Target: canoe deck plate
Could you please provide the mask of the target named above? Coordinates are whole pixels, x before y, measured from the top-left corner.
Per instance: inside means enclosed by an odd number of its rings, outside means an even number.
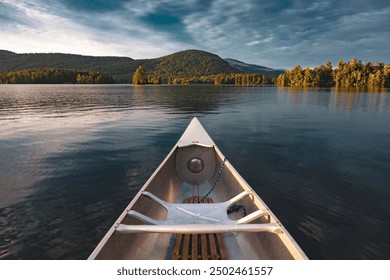
[[[177,234],[174,236],[175,240],[172,255],[172,260],[224,260],[228,259],[227,253],[222,238],[222,234],[218,233],[213,233],[209,234]],[[199,203],[202,198],[195,196],[184,200],[184,203],[188,204],[195,203]],[[203,199],[204,203],[213,203],[212,198]]]

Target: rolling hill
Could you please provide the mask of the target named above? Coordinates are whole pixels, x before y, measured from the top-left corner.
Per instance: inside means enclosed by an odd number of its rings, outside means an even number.
[[[0,50],[0,72],[14,71],[26,69],[45,68],[74,69],[99,72],[105,74],[110,75],[119,83],[128,83],[132,75],[139,65],[142,65],[148,73],[155,73],[164,78],[175,77],[187,78],[226,73],[256,73],[271,77],[277,76],[274,70],[266,67],[249,64],[231,59],[223,59],[216,55],[208,52],[197,50],[188,50],[153,59],[134,59],[127,57],[102,57],[57,53],[41,53],[19,54],[10,51]]]

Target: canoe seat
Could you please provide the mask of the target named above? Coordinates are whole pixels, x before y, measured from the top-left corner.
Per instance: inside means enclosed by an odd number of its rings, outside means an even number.
[[[210,259],[215,260],[227,260],[228,256],[223,241],[221,233],[212,233],[208,234],[177,234],[173,237],[175,238],[172,254],[172,260],[206,260]],[[213,203],[213,200],[210,198],[206,198],[202,200],[199,196],[195,196],[190,198],[185,199],[183,202],[187,204],[196,203],[200,203],[201,200],[203,203]]]
[[[210,224],[226,225],[233,224],[235,225],[240,224],[246,224],[269,213],[265,210],[258,210],[238,220],[232,220],[228,217],[227,210],[230,206],[244,197],[250,195],[250,192],[244,191],[227,201],[219,203],[210,203],[206,204],[198,203],[169,203],[160,199],[151,193],[146,191],[145,190],[142,194],[163,206],[167,211],[167,216],[165,220],[156,220],[136,211],[132,210],[128,211],[128,215],[137,218],[137,219],[152,225],[170,225],[197,224],[201,224],[205,225]]]
[[[172,254],[172,259],[197,260],[205,260],[210,259],[215,260],[228,258],[222,237],[222,233],[241,232],[269,232],[277,234],[282,231],[277,223],[267,223],[251,224],[249,223],[261,217],[269,214],[267,210],[258,210],[238,220],[233,220],[228,217],[227,210],[230,206],[244,197],[252,194],[246,190],[227,201],[215,204],[210,198],[202,199],[196,196],[187,199],[182,203],[169,203],[160,199],[151,193],[144,191],[142,194],[163,206],[167,211],[167,215],[165,220],[156,220],[134,210],[129,210],[127,215],[135,218],[147,224],[142,225],[118,224],[115,230],[120,233],[168,233],[175,234],[175,239]],[[204,203],[198,203],[201,199]]]
[[[258,210],[238,220],[233,220],[228,217],[227,208],[232,204],[251,193],[247,191],[242,192],[231,199],[227,201],[219,203],[169,203],[160,199],[151,193],[144,191],[143,195],[155,201],[167,209],[167,216],[165,220],[156,220],[134,210],[130,210],[127,215],[135,218],[146,223],[145,225],[136,225],[120,224],[116,227],[116,231],[123,233],[138,233],[142,232],[167,233],[180,233],[184,234],[197,233],[216,233],[239,232],[263,232],[280,233],[281,229],[277,223],[271,223],[249,224],[251,222],[261,217],[269,214],[267,210]]]

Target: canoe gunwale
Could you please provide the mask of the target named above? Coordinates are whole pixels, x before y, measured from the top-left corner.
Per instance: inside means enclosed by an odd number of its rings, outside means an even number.
[[[243,189],[251,192],[254,197],[253,202],[259,206],[257,207],[264,207],[267,211],[270,218],[269,222],[273,222],[277,223],[280,229],[281,233],[277,235],[282,239],[282,240],[291,254],[295,259],[299,259],[306,260],[308,259],[307,255],[305,254],[298,244],[279,220],[276,216],[267,205],[260,197],[245,180],[240,174],[227,159],[225,163],[225,168],[229,169],[230,171],[243,187]],[[223,154],[216,145],[214,148],[221,161],[225,158],[224,154]]]
[[[150,184],[154,179],[156,176],[164,166],[169,159],[173,156],[176,151],[177,147],[177,145],[175,145],[169,153],[154,172],[152,174],[139,191],[131,201],[129,204],[121,214],[116,221],[103,238],[98,244],[94,251],[91,254],[88,258],[89,260],[91,259],[95,259],[110,238],[114,233],[116,229],[120,224],[134,205],[142,195],[144,191]]]

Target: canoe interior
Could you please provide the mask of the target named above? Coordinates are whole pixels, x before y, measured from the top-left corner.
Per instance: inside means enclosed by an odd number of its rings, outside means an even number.
[[[89,259],[135,259],[146,260],[171,259],[175,238],[174,234],[164,233],[137,233],[127,234],[115,232],[115,226],[119,224],[126,224],[135,225],[144,223],[125,214],[130,210],[135,210],[157,220],[164,220],[167,214],[166,209],[159,204],[141,194],[142,191],[147,191],[168,202],[175,203],[180,203],[192,196],[203,196],[208,193],[215,181],[224,157],[217,147],[205,147],[194,145],[190,147],[192,153],[214,157],[209,163],[205,163],[205,168],[212,168],[211,176],[205,183],[195,184],[184,181],[183,175],[179,176],[177,165],[183,165],[180,161],[182,157],[180,149],[188,149],[188,147],[175,147],[121,215],[114,225],[99,244]],[[306,257],[299,247],[285,229],[280,225],[283,232],[279,234],[264,232],[223,233],[222,237],[229,259],[305,259]],[[220,179],[215,189],[209,196],[214,202],[221,202],[226,201],[245,190],[252,190],[236,171],[231,164],[227,161],[221,174]],[[255,193],[245,197],[238,203],[245,205],[248,214],[259,209],[269,209],[261,199]],[[278,222],[275,216],[271,213],[251,223],[261,223]],[[231,213],[228,217],[236,220],[242,217],[242,211]],[[211,161],[212,166],[208,165]]]

